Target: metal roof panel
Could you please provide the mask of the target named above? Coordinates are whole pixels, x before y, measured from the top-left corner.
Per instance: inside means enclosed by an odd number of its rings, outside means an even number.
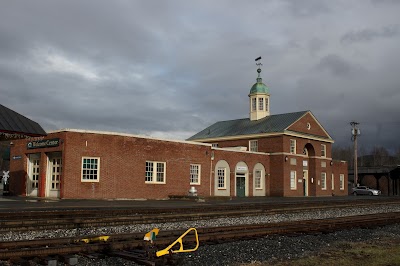
[[[8,133],[15,133],[24,134],[30,136],[39,136],[46,135],[46,133],[43,129],[39,124],[24,116],[0,104],[0,131]]]
[[[264,118],[257,120],[252,121],[248,118],[217,122],[189,138],[186,140],[195,140],[213,138],[246,135],[268,133],[277,133],[284,132],[284,130],[308,112],[307,110],[299,112],[280,114],[268,116]]]

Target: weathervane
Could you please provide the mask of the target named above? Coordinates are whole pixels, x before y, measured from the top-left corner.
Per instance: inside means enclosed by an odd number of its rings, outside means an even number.
[[[258,71],[258,77],[257,81],[260,77],[262,63],[260,62],[261,58],[261,56],[255,59],[256,62],[257,67],[258,65],[257,73]]]

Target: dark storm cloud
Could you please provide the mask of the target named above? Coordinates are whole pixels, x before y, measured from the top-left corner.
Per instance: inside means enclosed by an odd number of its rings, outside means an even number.
[[[359,143],[367,147],[377,145],[398,146],[399,125],[398,112],[400,78],[396,70],[400,68],[398,1],[327,1],[315,0],[255,1],[251,3],[240,1],[105,1],[53,1],[49,0],[27,1],[13,0],[0,3],[0,103],[37,121],[48,131],[63,128],[75,128],[124,132],[180,139],[186,138],[217,121],[248,117],[248,94],[257,77],[254,59],[261,55],[263,64],[262,78],[271,90],[271,110],[273,114],[308,110],[313,112],[339,145],[350,145],[350,120],[358,120],[363,133]]]
[[[321,58],[320,62],[316,67],[315,71],[325,70],[330,71],[332,75],[345,76],[349,76],[347,77],[354,75],[357,71],[355,66],[351,66],[351,64],[344,59],[337,55],[328,55],[322,58]]]
[[[399,35],[399,25],[390,25],[382,28],[378,30],[369,29],[365,29],[358,31],[354,31],[346,33],[340,40],[344,43],[366,42],[367,42],[382,38],[390,38],[395,37]]]

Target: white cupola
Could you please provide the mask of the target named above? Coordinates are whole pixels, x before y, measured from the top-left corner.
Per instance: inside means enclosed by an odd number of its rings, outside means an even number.
[[[257,82],[251,87],[249,95],[250,111],[250,120],[258,120],[270,115],[270,98],[269,89],[263,82],[262,84],[262,79],[260,75],[261,71],[260,66],[263,64],[257,62],[258,67],[257,71],[258,73]],[[257,61],[261,59],[261,57],[255,60]]]

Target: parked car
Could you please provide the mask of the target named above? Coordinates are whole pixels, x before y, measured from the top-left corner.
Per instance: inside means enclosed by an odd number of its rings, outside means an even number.
[[[359,195],[381,195],[381,191],[379,190],[370,188],[366,186],[359,186],[352,188],[352,194],[356,196]]]

